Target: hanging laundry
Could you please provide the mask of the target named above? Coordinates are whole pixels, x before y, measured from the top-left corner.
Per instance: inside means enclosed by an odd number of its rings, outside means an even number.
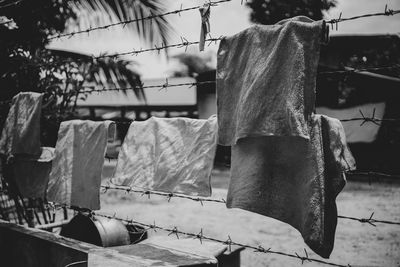
[[[22,92],[13,97],[10,109],[5,123],[2,132],[0,140],[0,154],[4,156],[7,159],[15,155],[19,154],[35,156],[40,156],[41,152],[40,133],[40,122],[42,102],[42,94],[31,92]]]
[[[199,49],[200,51],[204,51],[205,41],[207,35],[210,31],[210,23],[209,21],[211,9],[211,5],[210,3],[206,3],[202,6],[204,7],[199,8],[200,13],[201,17],[201,28],[199,45]]]
[[[276,136],[270,137],[252,137],[240,139],[237,144],[232,147],[231,172],[231,179],[228,191],[227,202],[227,208],[239,208],[277,219],[291,225],[299,231],[310,248],[323,257],[328,258],[333,248],[335,231],[337,222],[336,197],[345,185],[344,170],[351,170],[355,168],[355,162],[346,144],[344,131],[340,121],[320,115],[314,115],[310,123],[310,140],[299,137]]]
[[[50,175],[49,186],[47,193],[47,199],[54,202],[92,210],[96,210],[100,209],[100,202],[99,197],[102,174],[102,170],[107,147],[107,142],[109,138],[115,136],[116,127],[114,122],[110,121],[100,121],[102,122],[76,120],[62,122],[58,134],[58,138],[55,150],[55,157]]]
[[[129,186],[149,190],[155,190],[167,192],[173,192],[199,196],[211,196],[210,178],[216,149],[217,135],[217,118],[213,116],[207,120],[183,118],[173,118],[169,119],[152,117],[145,122],[132,122],[120,151],[113,183],[120,185]]]
[[[21,196],[27,198],[44,198],[47,187],[49,180],[49,176],[52,166],[52,161],[54,158],[54,148],[48,147],[42,147],[40,156],[36,158],[30,157],[16,157],[12,164],[13,176],[15,180],[16,185]]]
[[[262,136],[297,136],[308,139],[309,133],[307,122],[314,108],[315,96],[315,81],[319,56],[322,21],[314,21],[306,17],[301,16],[281,21],[274,25],[256,25],[230,37],[224,38],[221,42],[218,52],[216,81],[217,85],[218,122],[219,130],[219,145],[234,145],[240,138]]]

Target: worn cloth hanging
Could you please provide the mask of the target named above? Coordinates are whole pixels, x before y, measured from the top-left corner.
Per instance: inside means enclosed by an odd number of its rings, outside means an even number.
[[[281,21],[274,25],[256,25],[230,37],[223,38],[218,51],[216,81],[219,134],[219,145],[234,145],[240,138],[262,136],[297,136],[308,139],[309,133],[307,122],[314,108],[315,96],[315,81],[319,56],[322,21],[314,21],[306,17],[301,16]]]
[[[27,198],[44,198],[47,187],[49,180],[49,176],[52,166],[52,161],[54,158],[54,148],[48,147],[42,147],[40,156],[35,158],[36,157],[16,157],[14,161],[11,164],[16,185],[21,196]]]
[[[1,134],[0,143],[0,154],[7,159],[16,155],[36,156],[40,156],[41,152],[40,133],[40,122],[43,94],[31,92],[22,92],[13,97],[10,109]]]
[[[351,170],[355,168],[355,162],[346,144],[344,131],[340,121],[324,116],[314,115],[310,123],[310,140],[299,137],[252,137],[240,139],[237,144],[232,147],[231,172],[231,179],[228,191],[227,202],[227,208],[239,208],[277,219],[291,225],[299,231],[310,248],[318,254],[325,258],[329,257],[334,245],[334,238],[337,221],[337,213],[335,201],[336,197],[345,185],[345,170]]]
[[[211,5],[210,3],[206,3],[202,6],[204,7],[199,8],[200,13],[201,17],[201,29],[200,34],[199,49],[200,51],[204,51],[205,41],[207,35],[210,31],[210,21],[209,23],[211,9]]]
[[[215,155],[217,138],[217,118],[213,116],[208,119],[170,118],[169,119],[152,117],[144,122],[132,122],[120,151],[113,181],[115,184],[134,187],[149,190],[155,190],[167,192],[173,192],[199,196],[211,196],[211,190],[210,179]]]
[[[102,173],[107,146],[107,142],[110,138],[115,136],[116,127],[114,122],[110,121],[103,121],[99,122],[84,120],[72,120],[61,123],[55,150],[55,157],[50,175],[49,187],[47,193],[47,199],[54,202],[92,210],[96,210],[100,209],[100,202],[99,198]]]

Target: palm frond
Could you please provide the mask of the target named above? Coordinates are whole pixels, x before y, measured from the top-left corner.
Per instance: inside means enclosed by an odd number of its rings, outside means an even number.
[[[52,56],[54,56],[62,60],[69,59],[74,62],[78,62],[79,69],[84,70],[84,80],[88,83],[94,83],[99,86],[107,88],[111,87],[118,88],[131,88],[138,99],[142,100],[146,100],[144,92],[142,88],[142,82],[139,74],[135,71],[133,62],[124,60],[110,58],[94,59],[87,55],[80,53],[55,49],[48,49]]]
[[[166,12],[165,6],[161,0],[81,0],[77,1],[71,1],[72,8],[74,9],[77,14],[78,19],[75,23],[78,29],[85,29],[91,26],[101,26],[116,22],[137,19],[153,15],[161,14]],[[140,38],[152,44],[156,41],[160,41],[166,45],[168,42],[170,33],[172,32],[172,27],[164,17],[157,17],[151,20],[142,20],[127,25],[128,28],[138,34]]]

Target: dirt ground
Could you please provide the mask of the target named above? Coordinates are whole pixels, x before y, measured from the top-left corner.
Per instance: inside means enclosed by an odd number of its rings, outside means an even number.
[[[194,201],[174,198],[169,202],[163,197],[153,195],[149,198],[135,193],[127,194],[113,190],[101,195],[103,213],[115,214],[124,218],[128,217],[146,223],[155,223],[160,226],[169,227],[177,226],[179,230],[196,233],[203,229],[203,234],[225,240],[230,236],[233,241],[254,245],[290,253],[296,252],[303,256],[305,247],[311,257],[320,258],[306,246],[298,232],[290,226],[273,219],[237,209],[229,210],[221,203],[204,203],[204,206]],[[329,261],[336,263],[354,266],[400,266],[400,226],[376,223],[376,227],[371,225],[343,219],[339,219],[336,234],[335,247]],[[372,183],[349,181],[344,190],[337,198],[338,214],[363,218],[368,217],[373,211],[376,219],[396,221],[400,221],[400,183]],[[241,264],[248,267],[269,266],[298,266],[302,264],[299,260],[271,254],[256,253],[252,251],[243,251]],[[229,181],[229,170],[215,170],[213,174],[213,198],[226,198],[227,188]],[[305,266],[320,266],[320,264],[306,262]],[[151,232],[150,235],[161,234],[159,230],[157,233]],[[112,173],[111,168],[107,172]]]

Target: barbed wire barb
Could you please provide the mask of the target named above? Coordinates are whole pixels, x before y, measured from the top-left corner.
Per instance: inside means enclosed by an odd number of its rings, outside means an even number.
[[[200,231],[198,235],[197,233],[196,239],[197,237],[199,239],[201,244],[202,244],[203,240],[202,242],[203,236],[203,230],[202,227]]]
[[[338,25],[337,24],[341,22],[346,21],[354,20],[363,18],[381,16],[392,16],[400,13],[400,10],[393,10],[388,8],[386,3],[385,7],[384,12],[373,13],[369,13],[351,17],[346,18],[342,18],[341,13],[340,14],[338,18],[339,19],[332,19],[325,22],[327,23],[334,24]],[[337,27],[336,25],[336,29],[337,31]]]
[[[159,90],[160,91],[165,89],[166,92],[167,90],[169,85],[168,80],[168,78],[166,78],[166,81]]]
[[[175,225],[174,227],[170,232],[168,235],[169,236],[173,234],[175,234],[178,240],[179,238],[180,240],[178,233],[179,232],[177,227]]]

